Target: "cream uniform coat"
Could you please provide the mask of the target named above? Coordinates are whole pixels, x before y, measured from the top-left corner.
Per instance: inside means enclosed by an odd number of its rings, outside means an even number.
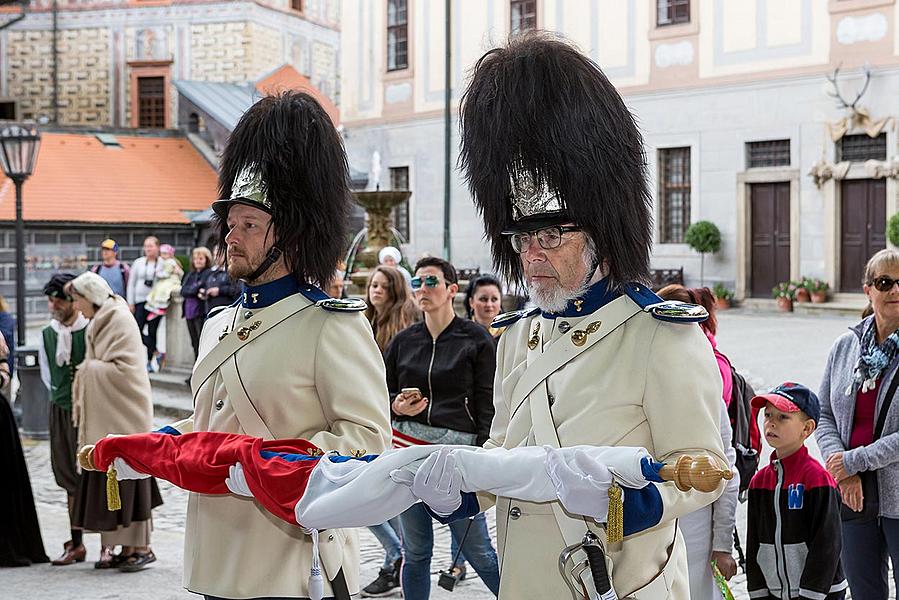
[[[697,324],[665,323],[642,311],[634,315],[547,378],[548,396],[553,419],[562,447],[576,444],[642,446],[662,462],[684,453],[708,453],[726,465],[718,425],[722,384],[710,344]],[[502,497],[495,499],[497,509],[497,540],[500,556],[501,600],[572,597],[557,568],[560,553],[566,546],[550,504],[535,504]],[[611,561],[613,586],[622,599],[660,576],[664,581],[661,593],[653,589],[653,600],[689,600],[685,550],[676,526],[676,518],[713,502],[724,488],[712,493],[680,492],[672,483],[658,484],[664,509],[659,523],[606,548]],[[570,329],[584,331],[591,322],[602,321],[613,303],[630,303],[636,312],[637,304],[623,295],[588,315],[569,310],[574,316],[547,318],[539,314],[519,321],[507,329],[499,343],[494,393],[496,413],[487,447],[510,448],[535,444],[529,407],[533,394],[517,407],[510,396],[515,385],[528,367],[528,353],[553,352],[572,339],[562,334]],[[602,541],[606,534],[594,521],[587,519]],[[494,498],[480,497],[484,509]]]
[[[308,307],[256,338],[251,330],[243,348],[235,354],[239,378],[257,411],[274,438],[305,438],[323,449],[348,454],[357,449],[376,454],[390,447],[389,401],[383,362],[369,325],[361,312],[334,312],[314,305],[313,301],[297,294]],[[300,529],[273,516],[251,498],[232,495],[219,496],[191,493],[188,506],[184,560],[184,586],[192,592],[229,598],[307,597],[307,580],[310,573],[312,542]],[[192,418],[192,430],[246,433],[236,411],[220,369],[194,390],[195,412]],[[342,567],[350,593],[358,593],[358,541],[354,530],[328,530],[320,536],[320,550],[325,580],[324,597],[332,596],[330,581]],[[201,335],[198,365],[219,342],[220,335],[227,330],[232,337],[239,328],[264,320],[285,300],[255,311],[251,305],[227,308],[207,319]],[[191,423],[181,423],[177,429],[190,429]]]

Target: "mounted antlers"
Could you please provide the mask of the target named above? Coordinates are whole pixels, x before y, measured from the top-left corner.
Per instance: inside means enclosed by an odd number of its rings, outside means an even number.
[[[838,108],[851,110],[854,115],[859,112],[857,105],[859,101],[866,91],[870,83],[872,72],[868,65],[863,66],[863,73],[865,77],[864,83],[861,89],[857,94],[854,100],[850,103],[844,99],[840,91],[838,81],[838,77],[841,66],[840,64],[834,71],[832,76],[826,76],[826,79],[832,84],[834,91],[827,94],[838,100]]]

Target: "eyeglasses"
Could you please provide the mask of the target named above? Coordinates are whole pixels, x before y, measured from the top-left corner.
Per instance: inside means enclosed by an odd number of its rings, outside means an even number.
[[[876,278],[871,282],[876,289],[881,292],[888,292],[892,290],[893,286],[899,283],[899,280],[895,280],[885,276],[881,276]]]
[[[440,279],[435,275],[430,274],[423,277],[416,276],[411,279],[411,287],[413,290],[417,290],[421,289],[423,285],[429,288],[433,288],[440,284]]]
[[[535,238],[542,249],[547,250],[558,248],[562,242],[562,234],[569,232],[581,231],[581,227],[577,226],[552,226],[533,232],[529,232],[515,233],[510,235],[510,241],[513,248],[517,253],[524,253],[529,249],[533,239]]]

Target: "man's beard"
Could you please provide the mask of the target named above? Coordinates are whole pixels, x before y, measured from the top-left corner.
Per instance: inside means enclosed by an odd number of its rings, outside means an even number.
[[[588,282],[584,280],[581,285],[574,289],[568,289],[564,288],[560,285],[543,285],[535,286],[529,283],[528,290],[531,301],[544,312],[553,313],[563,312],[567,307],[569,302],[580,297],[586,292],[589,287]]]
[[[584,263],[587,267],[587,275],[579,285],[573,288],[566,288],[558,284],[544,285],[533,285],[529,280],[528,285],[528,291],[531,301],[544,312],[553,313],[563,312],[567,307],[569,302],[583,296],[590,287],[590,282],[596,268],[596,246],[588,237],[584,250],[583,257]]]

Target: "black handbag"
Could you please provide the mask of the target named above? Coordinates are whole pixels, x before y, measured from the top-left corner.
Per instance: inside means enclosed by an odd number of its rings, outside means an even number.
[[[858,472],[862,483],[863,501],[863,509],[858,512],[852,510],[846,505],[841,503],[841,521],[865,522],[875,520],[879,515],[879,491],[876,470]],[[878,417],[873,436],[872,443],[881,437],[885,423],[886,417],[899,384],[899,370],[893,376]]]

